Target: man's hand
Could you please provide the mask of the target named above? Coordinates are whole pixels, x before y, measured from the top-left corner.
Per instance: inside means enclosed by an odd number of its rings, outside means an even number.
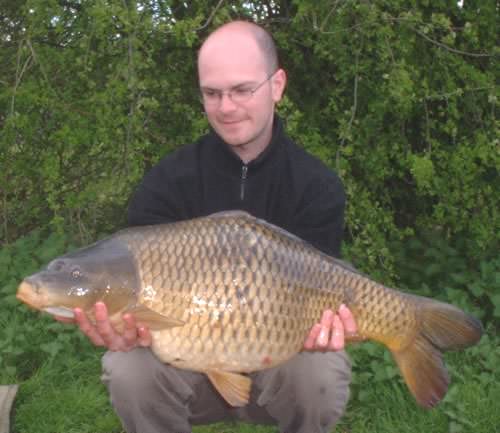
[[[336,351],[344,349],[346,337],[357,336],[357,327],[353,316],[351,312],[343,303],[339,308],[338,315],[331,310],[326,310],[323,314],[320,323],[315,324],[311,330],[304,344],[305,350],[321,350],[325,351],[329,350]]]
[[[112,351],[122,351],[126,352],[138,347],[146,347],[150,346],[152,342],[151,335],[148,328],[142,325],[136,323],[135,318],[130,314],[124,314],[122,318],[124,322],[124,330],[122,334],[118,333],[110,323],[106,305],[101,302],[97,302],[94,307],[94,311],[96,322],[95,324],[90,322],[85,312],[78,308],[74,309],[75,319],[68,319],[56,317],[56,320],[66,323],[76,323],[80,329],[90,340],[94,345],[105,347]]]

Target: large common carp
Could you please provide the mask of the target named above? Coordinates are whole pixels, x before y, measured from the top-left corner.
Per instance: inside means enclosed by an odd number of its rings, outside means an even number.
[[[244,373],[267,368],[283,363],[300,351],[311,328],[320,318],[325,309],[337,310],[343,302],[351,309],[357,323],[359,336],[381,342],[391,351],[409,388],[421,406],[431,407],[441,400],[447,391],[449,379],[442,360],[442,351],[467,347],[478,342],[482,334],[481,322],[451,305],[393,290],[375,282],[284,230],[238,210],[175,223],[125,229],[90,246],[53,260],[46,269],[25,279],[18,289],[17,297],[30,306],[54,314],[72,316],[72,308],[80,307],[92,317],[92,307],[98,300],[105,303],[114,323],[119,324],[123,312],[131,312],[152,330],[152,350],[161,360],[177,367],[206,373],[215,387],[231,405],[240,406],[248,401],[251,382]]]

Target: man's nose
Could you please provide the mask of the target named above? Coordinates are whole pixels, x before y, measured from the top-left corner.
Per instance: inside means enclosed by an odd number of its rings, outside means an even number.
[[[222,93],[220,102],[219,106],[219,110],[222,112],[227,112],[234,111],[237,107],[237,106],[233,101],[231,98],[230,94],[226,92]]]

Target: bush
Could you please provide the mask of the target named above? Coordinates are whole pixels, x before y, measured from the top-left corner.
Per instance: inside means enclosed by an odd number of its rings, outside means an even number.
[[[167,9],[162,2],[65,2],[29,0],[11,3],[5,10],[1,35],[0,129],[1,237],[3,245],[40,226],[78,234],[82,242],[124,225],[127,200],[145,170],[163,155],[200,135],[207,127],[197,93],[195,58],[197,49],[210,29],[234,17],[252,17],[271,30],[279,44],[281,60],[290,77],[287,98],[279,108],[291,135],[342,175],[348,193],[347,226],[348,255],[372,273],[394,276],[394,258],[388,243],[423,231],[439,229],[450,240],[458,237],[467,241],[466,256],[480,261],[498,247],[500,229],[498,211],[498,131],[494,57],[498,52],[494,2],[465,2],[463,6],[443,0],[431,2],[386,1],[333,3],[307,0],[292,2],[188,2]]]

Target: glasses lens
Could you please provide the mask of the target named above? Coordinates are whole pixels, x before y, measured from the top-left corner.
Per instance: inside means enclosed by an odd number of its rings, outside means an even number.
[[[220,92],[214,90],[210,90],[209,89],[205,90],[201,90],[201,99],[204,104],[209,105],[214,105],[219,103],[221,98]]]
[[[243,89],[235,88],[237,89],[233,89],[230,93],[230,98],[231,98],[233,102],[240,103],[248,101],[251,97],[253,93],[251,89]]]

